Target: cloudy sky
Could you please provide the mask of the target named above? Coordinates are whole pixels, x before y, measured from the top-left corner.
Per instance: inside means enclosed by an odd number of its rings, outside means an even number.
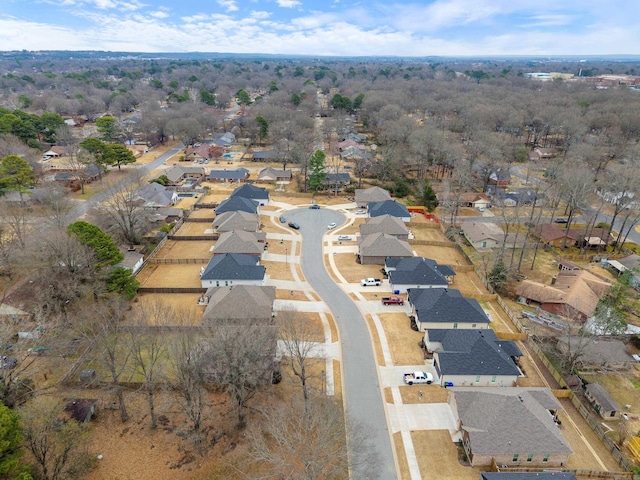
[[[0,50],[98,50],[144,52],[213,52],[327,55],[396,55],[405,56],[450,55],[563,55],[640,54],[640,2],[635,0],[0,0]]]

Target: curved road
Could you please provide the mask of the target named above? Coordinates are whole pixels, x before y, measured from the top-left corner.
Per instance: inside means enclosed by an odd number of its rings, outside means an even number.
[[[359,310],[351,299],[335,282],[326,271],[323,261],[323,236],[329,223],[334,222],[339,225],[345,222],[345,215],[325,207],[318,210],[300,209],[287,212],[287,220],[294,221],[300,225],[300,232],[303,236],[301,259],[301,267],[308,282],[330,307],[339,328],[342,352],[342,363],[344,400],[348,416],[372,431],[368,437],[376,450],[380,466],[378,470],[380,478],[386,480],[397,479],[393,450],[385,412],[371,339],[367,325]]]

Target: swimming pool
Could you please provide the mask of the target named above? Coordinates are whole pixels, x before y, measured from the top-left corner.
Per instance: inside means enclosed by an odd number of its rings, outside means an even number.
[[[233,158],[234,155],[231,153],[226,153],[222,156],[225,158]]]

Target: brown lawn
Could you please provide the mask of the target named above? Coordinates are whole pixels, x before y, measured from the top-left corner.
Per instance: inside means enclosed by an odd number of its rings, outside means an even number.
[[[399,388],[403,404],[435,403],[446,403],[448,398],[446,389],[440,385],[432,384],[433,385],[407,386],[403,386]],[[422,391],[422,396],[420,396],[420,391]]]
[[[207,235],[211,235],[213,227],[210,223],[192,222],[185,222],[178,230],[175,235],[182,236],[190,236]]]
[[[390,313],[388,314],[379,314],[378,316],[383,327],[386,338],[390,349],[392,360],[394,365],[411,365],[422,364],[424,361],[424,355],[418,344],[425,334],[411,330],[407,315],[403,313]]]
[[[213,220],[215,218],[215,214],[212,208],[195,208],[194,210],[190,212],[189,217],[190,218],[205,218]]]
[[[438,264],[450,265],[454,266],[459,265],[466,265],[467,263],[460,253],[453,247],[445,247],[426,245],[411,245],[411,248],[415,251],[417,256],[421,256],[435,260]]]
[[[291,256],[295,255],[295,252],[292,252],[292,248],[293,242],[289,241],[290,240],[285,240],[281,243],[279,239],[269,239],[267,253],[284,255],[286,254]]]
[[[196,202],[198,202],[200,196],[196,197],[181,197],[178,202],[174,205],[174,207],[179,208],[186,210],[190,209]]]
[[[356,256],[352,253],[339,253],[334,256],[336,265],[343,277],[350,283],[359,283],[362,278],[372,277],[381,278],[381,265],[363,265],[356,262]]]
[[[290,290],[276,289],[276,299],[283,300],[291,300],[304,301],[308,301],[308,298],[305,292],[297,290]]]
[[[414,450],[420,454],[417,457],[420,469],[420,473],[423,480],[477,480],[480,476],[480,469],[477,467],[463,466],[458,459],[458,451],[456,446],[452,441],[448,430],[422,430],[410,432],[411,434]]]
[[[423,241],[447,241],[447,239],[444,235],[439,229],[431,228],[412,228],[411,230],[416,240]]]
[[[168,240],[157,254],[155,258],[160,259],[184,259],[191,258],[204,259],[212,257],[211,249],[215,243],[211,241],[185,241]]]
[[[487,294],[489,293],[480,280],[475,272],[456,272],[453,284],[451,284],[451,288],[458,289],[465,296],[481,294]]]
[[[292,266],[291,263],[280,262],[272,261],[260,261],[261,265],[265,266],[267,271],[267,275],[272,279],[284,280],[288,280],[293,281],[294,279],[293,275],[291,271]]]
[[[300,320],[305,322],[306,325],[308,325],[308,332],[311,338],[305,338],[305,340],[313,342],[321,342],[321,343],[325,341],[325,336],[322,321],[319,314],[315,312],[296,312],[296,318]],[[276,322],[278,321],[278,317],[276,313]]]
[[[398,464],[398,472],[402,480],[408,480],[411,478],[407,460],[406,457],[404,445],[401,432],[393,433],[393,441]]]
[[[136,296],[131,305],[133,312],[145,306],[162,305],[166,305],[179,314],[180,324],[189,325],[199,325],[201,319],[205,309],[205,305],[197,305],[200,294],[167,294],[143,293]],[[156,324],[158,319],[150,319],[150,324]],[[164,319],[160,319],[161,324],[165,323]],[[146,311],[154,311],[150,309]]]
[[[166,265],[147,265],[139,275],[138,279],[143,287],[184,288],[201,288],[200,275],[200,268],[205,265],[193,264],[175,264],[177,265],[170,264]],[[147,275],[147,279],[142,280]]]

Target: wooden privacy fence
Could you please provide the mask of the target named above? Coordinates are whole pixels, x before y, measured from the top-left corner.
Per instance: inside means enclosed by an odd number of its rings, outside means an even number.
[[[206,218],[190,217],[186,217],[184,220],[185,223],[212,223],[214,220],[214,218]]]
[[[407,241],[411,245],[422,245],[426,246],[445,247],[451,248],[451,242],[447,241],[442,241],[422,240],[418,240],[412,239]]]
[[[192,293],[203,294],[207,292],[207,288],[201,288],[195,287],[191,288],[187,287],[176,287],[172,288],[168,287],[138,287],[138,293]]]
[[[185,235],[168,235],[167,238],[174,241],[214,241],[218,240],[219,236],[218,234],[210,234],[208,235],[193,235],[189,236]]]
[[[492,471],[506,473],[529,472],[535,473],[538,472],[555,472],[572,473],[579,479],[588,478],[610,480],[630,480],[634,478],[633,472],[616,472],[580,469],[555,468],[543,467],[529,467],[525,466],[511,467],[499,467],[493,458],[491,466]]]
[[[207,264],[211,259],[195,258],[189,258],[167,259],[158,259],[154,258],[154,259],[147,260],[149,264],[153,264],[157,265],[162,264]]]

